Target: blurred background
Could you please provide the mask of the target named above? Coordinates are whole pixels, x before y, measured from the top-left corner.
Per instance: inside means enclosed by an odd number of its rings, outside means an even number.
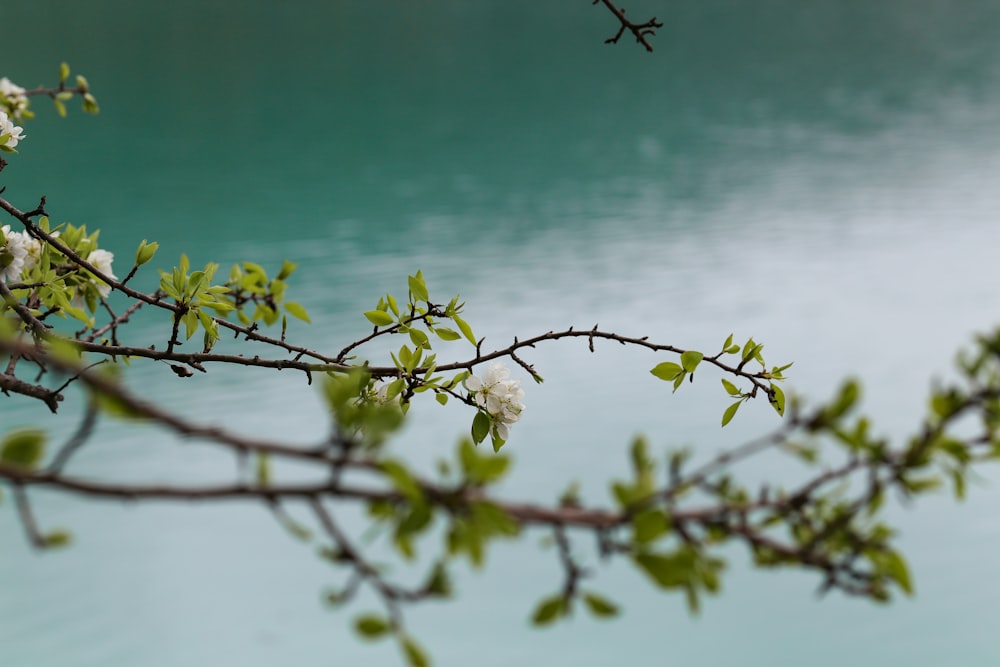
[[[55,83],[60,60],[89,77],[103,112],[60,120],[44,99],[1,180],[12,203],[27,210],[45,193],[53,219],[99,228],[121,276],[142,238],[161,242],[155,264],[169,269],[185,251],[195,263],[255,260],[275,272],[284,258],[301,264],[291,294],[311,311],[312,326],[294,324],[289,334],[300,343],[333,352],[370,330],[362,315],[387,290],[403,296],[406,275],[421,268],[439,301],[461,292],[474,330],[493,348],[548,329],[594,326],[712,353],[730,332],[764,342],[769,363],[794,361],[788,390],[808,399],[826,399],[847,374],[860,377],[877,432],[900,439],[917,428],[932,380],[948,378],[955,350],[998,322],[996,252],[1000,245],[1000,4],[987,0],[825,0],[625,0],[629,17],[663,19],[652,55],[628,40],[604,46],[617,27],[605,8],[588,3],[462,0],[356,2],[37,0],[4,6],[0,72],[24,87]],[[993,563],[1000,552],[997,476],[990,471],[960,507],[945,495],[891,510],[916,581],[917,595],[883,607],[835,595],[817,598],[818,578],[797,572],[753,572],[742,549],[732,549],[722,593],[691,618],[681,598],[656,592],[626,564],[603,566],[590,586],[624,605],[620,619],[600,623],[584,615],[542,633],[527,624],[536,599],[559,586],[557,557],[531,532],[516,545],[495,545],[482,572],[457,567],[458,601],[413,609],[411,628],[440,665],[757,665],[996,665],[1000,657],[994,626],[1000,592]],[[75,544],[64,552],[32,553],[8,501],[0,510],[0,663],[14,667],[399,664],[395,645],[363,645],[347,628],[355,612],[378,608],[370,597],[345,611],[324,608],[321,592],[343,579],[256,505],[125,504],[35,493],[40,523],[74,530]],[[775,426],[779,420],[765,403],[747,405],[725,431],[717,425],[727,402],[716,377],[706,369],[677,395],[647,372],[662,357],[571,340],[526,354],[548,382],[525,384],[527,409],[506,447],[517,465],[501,491],[509,497],[551,500],[574,479],[590,502],[606,501],[608,475],[625,474],[629,438],[644,432],[658,451],[687,444],[704,458]],[[184,414],[245,432],[310,443],[328,426],[320,401],[299,375],[217,370],[180,380],[164,364],[136,364],[128,380]],[[74,464],[78,474],[168,482],[225,478],[234,470],[228,457],[143,427],[106,422]],[[418,407],[394,450],[422,466],[452,452],[472,414],[428,401]],[[59,440],[74,429],[78,405],[50,420],[42,407],[15,398],[0,405],[3,429],[45,420]],[[140,320],[128,339],[147,344],[167,335],[167,321]],[[750,474],[782,477],[795,472],[776,459],[751,466]],[[440,354],[463,359],[469,350],[457,341]],[[153,290],[158,277],[149,269],[134,284]]]

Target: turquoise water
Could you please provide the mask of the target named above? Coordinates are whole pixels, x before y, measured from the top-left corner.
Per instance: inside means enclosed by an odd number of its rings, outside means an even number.
[[[463,293],[475,331],[499,346],[515,335],[591,325],[693,347],[715,347],[730,332],[763,340],[773,360],[796,360],[790,388],[807,397],[824,398],[848,372],[865,380],[867,407],[884,433],[900,437],[916,426],[930,381],[947,373],[953,352],[975,332],[999,323],[994,274],[1000,175],[1000,5],[935,2],[824,3],[645,0],[627,5],[631,15],[657,14],[666,21],[650,55],[631,44],[602,45],[612,27],[601,7],[526,3],[129,3],[36,1],[4,9],[5,22],[19,27],[0,42],[2,72],[25,86],[51,81],[61,59],[89,76],[103,108],[98,118],[42,113],[2,181],[22,209],[46,193],[54,218],[102,228],[104,245],[127,258],[141,238],[158,239],[165,264],[184,251],[199,261],[300,262],[296,294],[315,322],[292,332],[303,343],[334,351],[368,329],[360,315],[385,291],[403,292],[406,274],[422,267],[435,294]],[[814,594],[817,581],[803,574],[751,572],[737,549],[722,594],[691,619],[679,599],[652,591],[623,564],[601,569],[593,585],[625,605],[624,617],[604,624],[580,617],[551,631],[532,631],[526,621],[535,600],[559,585],[556,559],[530,534],[521,544],[497,546],[484,573],[459,570],[459,600],[412,611],[409,621],[439,664],[817,665],[995,665],[999,658],[991,614],[999,592],[991,564],[1000,547],[995,473],[959,508],[943,497],[896,512],[919,592],[887,607]],[[67,552],[36,555],[26,545],[8,502],[0,510],[0,664],[21,667],[397,664],[395,648],[362,645],[346,628],[353,612],[373,608],[370,598],[348,612],[323,609],[319,593],[339,578],[256,506],[124,505],[37,494],[43,523],[73,528],[77,540]],[[527,388],[527,411],[508,444],[518,464],[503,493],[545,500],[575,478],[594,501],[604,499],[606,476],[624,470],[628,439],[642,431],[659,447],[693,443],[705,457],[777,423],[767,406],[742,411],[732,428],[717,429],[724,403],[712,377],[674,396],[647,373],[652,355],[568,342],[536,350],[531,357],[548,382]],[[319,401],[297,376],[216,371],[184,382],[156,365],[136,368],[131,378],[180,411],[248,432],[307,441],[325,428]],[[79,461],[80,473],[186,480],[220,478],[232,469],[228,459],[147,430],[106,424]],[[468,415],[431,404],[418,409],[396,450],[422,464],[451,449]],[[38,407],[12,400],[1,407],[4,427],[41,419]],[[59,434],[73,429],[72,409],[52,423]]]

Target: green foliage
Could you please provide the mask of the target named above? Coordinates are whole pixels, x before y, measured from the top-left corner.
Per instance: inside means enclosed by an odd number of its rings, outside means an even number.
[[[768,372],[761,352],[764,346],[749,338],[742,347],[733,343],[733,335],[729,334],[721,349],[715,356],[706,358],[704,354],[698,351],[690,350],[680,352],[680,364],[673,362],[661,362],[652,368],[650,373],[660,379],[672,383],[674,393],[683,385],[685,378],[693,383],[695,370],[706,360],[723,370],[752,381],[752,387],[747,391],[743,391],[728,378],[720,379],[728,396],[740,399],[725,410],[722,417],[722,426],[726,426],[735,416],[741,402],[754,398],[761,388],[765,389],[770,403],[777,413],[783,417],[785,409],[785,394],[776,383],[785,379],[783,374],[792,364],[774,367]],[[752,374],[743,369],[752,360],[760,364],[762,370]],[[740,356],[740,361],[735,368],[728,365],[722,360],[726,356]],[[760,380],[768,381],[765,386]]]
[[[882,514],[887,499],[917,497],[947,486],[961,500],[977,465],[1000,458],[1000,330],[982,336],[959,360],[961,383],[935,388],[928,400],[928,414],[910,438],[895,444],[878,435],[871,419],[858,413],[861,383],[847,379],[831,399],[809,410],[781,387],[790,364],[768,366],[759,341],[734,342],[732,333],[713,355],[596,330],[551,332],[492,350],[473,334],[457,295],[445,304],[433,300],[422,270],[407,277],[405,301],[385,293],[363,316],[374,329],[333,356],[286,342],[289,317],[310,322],[306,308],[287,297],[297,265],[286,260],[276,273],[248,260],[233,266],[222,283],[215,262],[193,271],[185,254],[170,271],[160,271],[158,289],[147,295],[127,286],[134,273],[154,260],[159,244],[144,239],[136,249],[132,271],[121,281],[111,273],[109,253],[100,254],[99,232],[65,222],[53,228],[42,207],[20,218],[26,237],[8,231],[0,240],[0,269],[30,256],[19,280],[9,280],[0,311],[0,349],[9,365],[7,389],[44,401],[55,412],[67,386],[74,384],[103,415],[137,418],[232,449],[242,462],[235,493],[264,500],[289,534],[313,546],[330,566],[347,570],[346,584],[325,596],[330,604],[346,604],[363,585],[379,599],[385,612],[358,615],[353,626],[362,639],[395,638],[404,659],[414,667],[430,664],[426,654],[404,627],[403,605],[453,595],[450,567],[463,557],[476,568],[485,564],[493,540],[518,538],[531,527],[551,529],[565,579],[559,591],[536,602],[531,623],[544,627],[570,615],[577,601],[597,619],[619,615],[619,606],[580,584],[596,572],[580,565],[571,535],[583,532],[596,537],[599,557],[625,559],[658,590],[681,593],[694,614],[705,595],[719,593],[727,544],[744,544],[760,568],[803,567],[819,575],[822,589],[834,588],[880,602],[915,591],[911,573]],[[507,500],[496,489],[512,469],[511,457],[498,454],[522,407],[519,381],[505,380],[507,370],[478,372],[484,363],[506,358],[538,382],[542,379],[521,354],[544,342],[584,336],[648,348],[672,358],[658,362],[649,372],[677,390],[698,373],[719,373],[726,400],[721,426],[731,423],[742,404],[765,398],[782,420],[772,433],[709,459],[690,450],[654,451],[646,437],[634,437],[627,452],[628,474],[610,483],[610,504],[586,505],[575,483],[551,507]],[[243,365],[298,369],[310,380],[320,378],[321,394],[330,415],[330,434],[314,447],[261,442],[166,412],[140,400],[118,379],[122,366],[144,356],[186,376],[222,359]],[[434,481],[387,445],[420,394],[432,394],[438,404],[472,409],[470,436],[461,439],[452,459],[440,461]],[[57,450],[48,469],[41,469],[49,436],[40,428],[15,429],[0,439],[0,479],[10,484],[22,515],[30,516],[26,491],[32,484],[67,485],[59,469],[93,426],[85,421],[70,443]],[[156,308],[170,312],[167,346],[125,347],[118,337],[130,314],[117,315],[110,291],[134,307]],[[746,483],[738,474],[738,462],[772,448],[798,461],[805,478],[786,488]],[[323,506],[345,498],[363,507],[372,528],[358,544]],[[386,537],[393,557],[414,568],[432,563],[407,585],[394,581],[392,568],[367,560],[370,538]],[[84,76],[68,89],[69,66],[62,64],[57,88],[47,92],[62,115],[68,100],[80,95],[85,111],[98,111]],[[209,355],[222,329],[279,353],[273,357]],[[283,459],[317,467],[322,474],[314,487],[290,486],[274,474]],[[24,519],[31,542],[40,547],[63,546],[72,539],[66,530],[43,531]],[[372,340],[394,341],[384,365],[357,360],[358,350]],[[282,502],[306,500],[316,516],[313,524],[291,518]],[[183,339],[203,332],[203,353],[177,353]],[[280,339],[263,336],[257,327],[281,321]],[[462,357],[438,360],[438,351],[460,349]],[[57,317],[82,331],[58,331]],[[114,489],[116,497],[132,497],[133,489]],[[494,451],[477,447],[489,437]]]
[[[33,428],[23,428],[8,432],[0,443],[0,464],[29,470],[38,467],[44,455],[46,442],[48,437],[44,430]]]
[[[392,626],[388,620],[380,616],[373,614],[366,614],[360,616],[355,619],[355,629],[360,636],[366,639],[379,639],[390,633]]]
[[[587,592],[583,594],[583,599],[587,607],[594,616],[600,618],[610,618],[616,616],[620,613],[619,607],[609,600],[595,593]]]
[[[543,626],[551,624],[558,618],[567,614],[569,610],[569,606],[562,594],[558,594],[541,600],[536,607],[531,619],[533,625],[538,626]]]

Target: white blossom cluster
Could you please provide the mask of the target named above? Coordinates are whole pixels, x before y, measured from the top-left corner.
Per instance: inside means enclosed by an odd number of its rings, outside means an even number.
[[[21,140],[25,138],[22,127],[15,125],[6,112],[0,110],[0,148],[4,148],[13,151]]]
[[[3,103],[7,106],[13,119],[20,120],[28,109],[29,103],[25,89],[13,83],[5,76],[0,79],[0,95],[3,99]]]
[[[472,375],[465,380],[465,387],[472,393],[475,403],[489,414],[492,419],[495,432],[500,439],[507,441],[510,427],[520,419],[520,415],[525,407],[523,403],[524,393],[520,386],[520,380],[509,380],[510,371],[501,363],[495,361],[483,372],[482,377]]]
[[[39,242],[25,233],[11,231],[10,225],[3,225],[2,230],[4,243],[0,250],[0,277],[5,283],[19,281],[24,273],[32,268],[40,256],[41,247]],[[0,112],[0,117],[6,116]]]
[[[40,258],[42,247],[40,241],[23,232],[12,231],[9,225],[3,225],[2,230],[3,239],[0,245],[0,278],[6,283],[20,281],[36,264]],[[112,270],[113,253],[102,249],[95,249],[89,253],[85,259],[98,270],[113,279],[117,279]],[[110,286],[92,276],[91,281],[95,284],[99,294],[104,298],[110,294]],[[58,237],[58,231],[51,234]]]

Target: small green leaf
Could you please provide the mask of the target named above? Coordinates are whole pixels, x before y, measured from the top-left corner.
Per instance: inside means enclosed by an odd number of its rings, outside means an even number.
[[[833,403],[824,410],[824,413],[827,418],[835,420],[841,417],[847,412],[856,404],[860,397],[860,386],[857,381],[852,378],[847,380],[841,387],[836,398]]]
[[[461,338],[461,334],[449,328],[443,327],[436,327],[435,332],[442,340],[449,341],[457,340]]]
[[[471,432],[473,439],[476,444],[483,442],[490,432],[491,424],[489,417],[482,411],[478,411],[473,421]]]
[[[137,249],[135,259],[135,265],[140,266],[146,264],[152,259],[158,249],[159,246],[157,242],[148,243],[144,238]]]
[[[394,320],[392,316],[386,312],[379,310],[372,310],[364,313],[364,315],[370,322],[376,326],[387,326],[393,324]]]
[[[446,405],[449,399],[448,394],[442,393],[437,393],[435,396],[435,400],[442,405]]]
[[[477,341],[469,324],[463,319],[455,314],[452,318],[462,333],[471,344],[477,345]]]
[[[394,487],[403,495],[412,500],[419,501],[423,501],[423,491],[409,470],[402,464],[397,461],[389,460],[385,460],[378,464],[383,472],[389,477],[392,482]]]
[[[67,62],[63,62],[60,64],[59,75],[59,83],[63,85],[70,75],[70,68]]]
[[[784,415],[785,407],[785,397],[783,392],[779,386],[771,382],[770,387],[769,401],[779,415]]]
[[[669,523],[666,514],[661,510],[652,508],[640,512],[635,515],[632,520],[634,539],[637,544],[647,544],[666,534],[669,529]]]
[[[430,663],[426,654],[420,646],[409,636],[403,636],[401,639],[401,647],[410,667],[429,667]]]
[[[616,616],[619,612],[619,607],[610,601],[594,593],[586,592],[583,596],[584,602],[594,616],[606,618]]]
[[[427,286],[421,271],[417,271],[416,275],[408,277],[408,283],[409,289],[414,301],[427,301],[429,297]]]
[[[430,349],[430,346],[428,337],[423,331],[416,329],[410,329],[409,334],[411,340],[417,348]]]
[[[298,303],[294,302],[285,302],[284,307],[288,313],[297,318],[306,322],[311,322],[308,314],[305,308]]]
[[[427,593],[436,597],[450,597],[452,590],[450,578],[443,562],[439,562],[435,564],[427,583],[423,586]]]
[[[901,589],[908,595],[912,595],[913,591],[912,582],[907,564],[901,555],[893,550],[885,554],[884,559],[886,574],[898,583]]]
[[[727,408],[724,413],[722,419],[722,427],[726,426],[733,418],[742,402],[743,401],[736,401]]]
[[[68,546],[72,541],[72,535],[68,531],[62,530],[56,530],[45,534],[42,538],[43,544],[45,548],[58,548]]]
[[[355,621],[355,629],[361,636],[367,639],[376,639],[386,634],[392,627],[386,618],[372,614],[368,614],[357,617]]]
[[[650,373],[659,378],[665,381],[673,381],[685,370],[679,365],[672,362],[663,362],[652,368]]]
[[[487,484],[491,483],[503,477],[509,467],[510,459],[506,456],[487,456],[478,460],[475,473],[476,481]]]
[[[285,281],[298,267],[298,265],[286,259],[287,260],[283,260],[282,266],[275,280]]]
[[[7,434],[0,445],[0,463],[19,468],[30,469],[36,468],[43,456],[47,437],[45,431],[38,429],[25,428],[12,431]]]
[[[551,623],[560,616],[565,614],[566,604],[565,599],[560,595],[541,600],[532,616],[532,624],[536,626],[543,626]]]
[[[681,364],[684,370],[689,373],[693,373],[704,357],[703,353],[696,351],[689,351],[684,352],[681,356]]]
[[[739,389],[736,385],[722,377],[721,381],[725,389],[730,396],[740,396],[742,392]]]
[[[668,555],[644,552],[633,556],[634,562],[662,588],[676,588],[690,583],[692,574],[690,557],[683,553]]]

